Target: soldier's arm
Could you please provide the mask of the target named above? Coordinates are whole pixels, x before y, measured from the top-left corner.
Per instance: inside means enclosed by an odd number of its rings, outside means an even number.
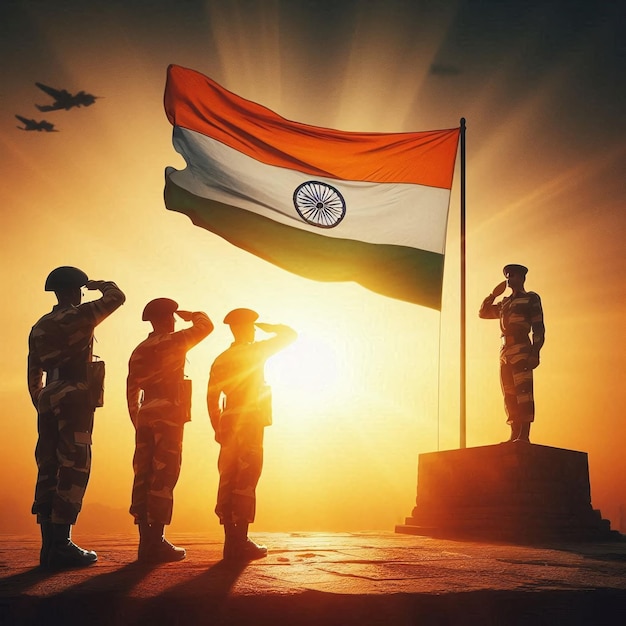
[[[220,402],[221,390],[222,392],[221,385],[217,381],[217,377],[215,374],[214,368],[212,367],[208,382],[207,395],[207,408],[212,426],[217,438],[219,431],[219,423],[221,415]]]
[[[536,357],[537,365],[539,362],[540,351],[544,344],[545,340],[545,327],[541,300],[538,294],[533,293],[530,304],[531,304],[531,320],[532,342],[532,347],[531,356]]]
[[[177,331],[176,336],[181,338],[184,342],[188,349],[196,345],[211,333],[214,329],[214,325],[206,313],[200,312],[177,311],[177,315],[183,320],[192,322],[192,327]]]
[[[493,304],[495,297],[492,293],[484,299],[480,307],[478,314],[481,319],[495,319],[499,318],[499,309],[498,305]]]
[[[539,323],[533,323],[532,328],[532,351],[538,358],[541,350],[545,342],[545,328],[543,322]]]
[[[498,304],[494,304],[494,300],[506,290],[507,282],[502,280],[483,301],[480,307],[478,315],[483,319],[498,319],[500,314],[500,307]]]
[[[29,337],[29,348],[27,368],[27,379],[29,392],[33,404],[37,409],[39,396],[43,387],[43,369],[40,360],[31,344],[31,340]]]
[[[125,295],[114,282],[110,281],[92,280],[86,283],[85,287],[90,290],[100,290],[102,293],[102,297],[94,301],[85,303],[79,306],[82,310],[88,311],[96,325],[103,321],[107,317],[122,305],[126,299]]]
[[[271,324],[258,322],[254,324],[264,332],[276,334],[272,338],[262,341],[257,344],[267,358],[268,357],[278,352],[294,342],[297,338],[297,332],[292,328],[283,324]]]
[[[129,372],[126,385],[127,404],[130,417],[133,424],[136,424],[137,415],[140,407],[139,399],[141,390],[129,368]]]

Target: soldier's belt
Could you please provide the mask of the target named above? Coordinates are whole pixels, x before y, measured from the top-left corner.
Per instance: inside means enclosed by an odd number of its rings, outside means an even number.
[[[143,401],[148,402],[157,399],[161,399],[176,400],[178,396],[178,384],[174,383],[175,384],[164,384],[151,386],[143,389]]]
[[[518,344],[523,344],[530,343],[529,335],[501,335],[501,341],[503,346]]]
[[[79,364],[62,366],[58,368],[55,368],[47,372],[46,382],[48,383],[60,380],[79,382],[85,382],[87,379],[87,363],[81,363]]]

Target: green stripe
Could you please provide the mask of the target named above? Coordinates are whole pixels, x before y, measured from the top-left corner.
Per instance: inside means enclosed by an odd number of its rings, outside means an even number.
[[[444,255],[397,245],[374,244],[319,235],[281,224],[251,212],[197,196],[179,187],[168,178],[164,194],[166,207],[170,210],[186,214],[194,224],[218,235],[236,246],[288,271],[313,280],[328,282],[343,281],[355,281],[370,290],[392,298],[409,302],[437,310],[441,310],[441,299]]]

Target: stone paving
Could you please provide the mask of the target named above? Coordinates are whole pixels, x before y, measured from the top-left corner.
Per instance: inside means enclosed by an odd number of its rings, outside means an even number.
[[[0,546],[0,626],[28,624],[141,625],[181,624],[258,625],[394,624],[403,625],[493,624],[505,626],[523,624],[626,625],[626,542],[523,546],[500,543],[473,542],[382,532],[352,533],[259,533],[251,536],[269,547],[269,557],[243,565],[228,565],[221,561],[221,539],[197,534],[174,534],[170,539],[188,550],[185,561],[146,568],[136,563],[136,539],[134,535],[80,537],[77,542],[98,552],[100,561],[88,568],[51,573],[37,569],[38,543],[33,537],[2,536]]]

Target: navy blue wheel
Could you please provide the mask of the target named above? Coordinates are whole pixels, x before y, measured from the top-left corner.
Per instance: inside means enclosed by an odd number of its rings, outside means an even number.
[[[345,215],[346,211],[345,201],[341,193],[334,187],[326,183],[318,181],[307,181],[296,188],[293,195],[294,205],[298,213],[307,223],[320,228],[332,228],[338,225]]]

